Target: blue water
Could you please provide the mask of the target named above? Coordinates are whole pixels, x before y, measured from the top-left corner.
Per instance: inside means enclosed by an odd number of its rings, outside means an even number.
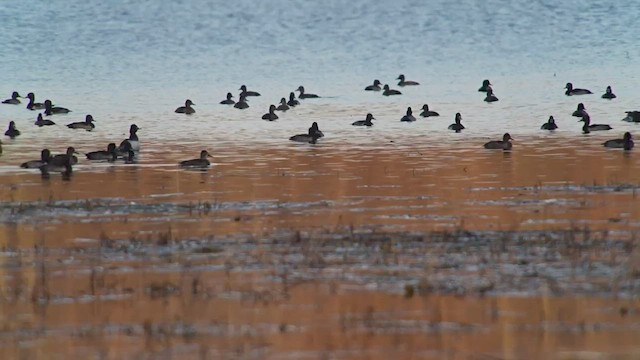
[[[185,144],[241,144],[271,141],[287,145],[287,136],[304,131],[315,120],[327,135],[323,142],[340,144],[394,141],[428,135],[465,141],[475,137],[494,137],[505,131],[528,137],[543,136],[538,127],[552,114],[561,127],[556,136],[580,137],[580,125],[570,115],[579,101],[585,102],[594,122],[610,122],[616,130],[608,138],[636,128],[620,121],[626,110],[639,109],[637,84],[640,55],[635,25],[640,1],[615,2],[490,0],[484,1],[377,1],[353,0],[295,1],[291,0],[230,2],[197,0],[158,1],[130,0],[50,0],[40,1],[3,2],[0,8],[0,32],[3,36],[0,58],[0,95],[7,98],[12,91],[35,92],[38,101],[48,98],[75,111],[63,117],[53,117],[61,124],[82,120],[88,112],[98,120],[94,133],[81,133],[64,128],[38,129],[32,125],[36,115],[20,106],[0,105],[0,126],[14,119],[23,132],[22,141],[5,141],[5,160],[8,147],[32,152],[53,142],[86,145],[118,140],[124,137],[132,121],[144,129],[138,134],[149,144],[163,144],[170,140]],[[324,96],[282,115],[277,123],[262,122],[259,117],[301,83],[308,91]],[[400,72],[423,85],[404,89],[402,96],[391,98],[361,91],[376,78],[395,87]],[[240,111],[218,104],[229,90],[235,94],[242,83],[264,95],[251,100],[251,109]],[[443,116],[410,124],[398,123],[408,105],[417,113],[424,102]],[[486,105],[477,90],[484,78],[490,78],[500,102]],[[592,89],[595,95],[576,98],[563,95],[565,82]],[[364,117],[370,111],[378,119],[375,129],[353,129],[349,124]],[[172,113],[188,97],[196,103],[197,114],[189,118]],[[468,131],[452,135],[446,128],[460,111]],[[609,84],[619,98],[610,102],[599,98]]]

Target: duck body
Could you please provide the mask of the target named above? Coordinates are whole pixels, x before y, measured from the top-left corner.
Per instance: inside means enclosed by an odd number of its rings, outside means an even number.
[[[246,86],[244,85],[242,85],[239,89],[241,92],[241,96],[249,97],[252,96],[261,96],[261,94],[257,92],[253,91],[248,91]]]
[[[240,109],[244,109],[249,108],[249,105],[246,99],[246,96],[240,95],[239,101],[234,104],[234,108]]]
[[[189,115],[195,113],[195,109],[193,109],[192,105],[195,105],[191,100],[187,99],[184,106],[178,107],[175,111],[175,113],[181,113]]]
[[[18,99],[21,97],[18,92],[16,92],[14,91],[11,98],[5,100],[1,102],[5,104],[10,104],[17,105],[21,103],[22,102]]]
[[[416,121],[416,118],[412,115],[412,111],[411,107],[408,107],[408,108],[405,115],[402,117],[400,121],[403,122],[412,122]]]
[[[210,161],[206,158],[211,157],[207,150],[202,150],[199,158],[195,159],[188,160],[182,161],[179,163],[180,167],[187,168],[199,168],[201,169],[206,168],[210,166]]]
[[[226,94],[226,99],[220,102],[220,104],[228,105],[232,105],[236,103],[235,102],[232,98],[233,98],[233,96],[230,92]]]
[[[640,111],[628,111],[626,112],[627,116],[621,120],[624,120],[622,121],[631,122],[640,123]]]
[[[401,74],[400,74],[396,80],[401,80],[398,82],[398,86],[404,87],[405,86],[414,86],[419,85],[419,82],[409,80],[405,80],[405,75]]]
[[[402,93],[400,91],[393,89],[390,88],[388,84],[385,84],[383,88],[383,94],[384,96],[401,95]]]
[[[623,137],[622,139],[616,139],[605,141],[603,144],[604,147],[613,148],[621,148],[625,150],[631,150],[634,146],[634,142],[633,142],[631,133],[627,132],[626,132]]]
[[[505,133],[502,140],[489,141],[483,145],[485,149],[495,149],[508,150],[512,149],[512,143],[510,142],[512,139],[510,135],[511,134]]]
[[[421,112],[420,116],[425,117],[427,117],[440,116],[438,112],[432,111],[429,110],[429,108],[428,104],[424,104],[422,108],[422,112]]]
[[[605,93],[601,96],[604,99],[612,99],[616,98],[616,96],[612,91],[612,90],[611,86],[607,86]]]
[[[43,119],[42,113],[39,113],[37,119],[34,124],[39,127],[55,125],[56,124],[52,121],[48,119]]]
[[[317,98],[321,97],[315,94],[305,93],[305,90],[303,86],[302,85],[298,87],[297,91],[301,92],[300,93],[298,97],[298,98],[303,99]]]
[[[68,147],[65,154],[59,154],[49,158],[48,164],[60,166],[64,166],[67,161],[72,165],[77,164],[78,160],[74,154],[78,154],[74,147]]]
[[[565,88],[566,90],[565,95],[570,96],[576,95],[580,95],[593,94],[590,90],[578,88],[573,88],[573,84],[570,82],[566,84]]]
[[[287,105],[291,107],[296,107],[294,106],[300,105],[300,103],[295,97],[295,93],[291,91]]]
[[[26,108],[30,110],[38,110],[45,109],[45,105],[42,103],[36,103],[35,101],[35,97],[34,93],[31,92],[27,94],[27,98],[29,99],[29,103],[27,104]]]
[[[116,147],[115,143],[111,143],[107,145],[107,150],[102,150],[86,153],[86,157],[88,160],[101,161],[107,161],[114,162],[117,158],[117,154]]]
[[[382,89],[380,85],[381,85],[381,83],[378,79],[374,80],[372,85],[366,86],[364,90],[367,91],[381,91]]]
[[[483,82],[482,86],[478,89],[478,92],[487,92],[487,91],[492,85],[488,79],[484,79]]]
[[[76,122],[68,124],[67,125],[68,128],[75,129],[83,129],[87,131],[91,131],[96,127],[93,123],[94,119],[93,119],[92,115],[86,115],[85,120],[84,122]]]
[[[131,152],[139,152],[140,148],[140,143],[136,132],[140,129],[136,124],[131,124],[129,133],[130,133],[129,137],[121,142],[118,147],[116,152],[120,156],[124,156]]]
[[[449,125],[448,129],[456,131],[458,133],[465,128],[461,123],[462,118],[460,113],[456,113],[455,118],[455,120],[453,124]]]
[[[541,128],[543,130],[555,130],[558,128],[553,117],[554,116],[550,116],[547,122],[542,125]]]
[[[47,149],[43,149],[41,152],[41,158],[38,160],[33,160],[25,162],[20,165],[21,168],[25,168],[32,169],[39,168],[44,165],[48,163],[51,156],[50,151]]]
[[[45,100],[45,115],[49,116],[57,114],[65,114],[71,112],[69,109],[62,107],[53,106],[52,102],[49,100]]]
[[[285,98],[281,98],[280,104],[275,108],[277,109],[275,110],[284,112],[290,109],[290,108],[287,104],[287,102]]]
[[[263,115],[262,118],[264,120],[270,121],[274,121],[278,119],[279,118],[275,113],[276,108],[275,105],[270,105],[269,112]]]
[[[366,126],[368,127],[373,126],[372,120],[375,119],[371,113],[368,113],[365,120],[361,120],[353,122],[352,125],[355,126]]]
[[[14,121],[10,121],[8,128],[4,135],[9,137],[12,139],[13,139],[21,134],[19,130],[17,129]]]
[[[486,96],[484,100],[484,101],[489,103],[498,101],[499,99],[495,96],[491,87],[489,87],[486,92]]]

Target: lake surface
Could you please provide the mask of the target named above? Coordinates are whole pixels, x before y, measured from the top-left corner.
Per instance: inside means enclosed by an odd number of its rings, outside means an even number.
[[[0,350],[1,358],[359,359],[528,358],[553,359],[634,359],[640,357],[640,250],[639,161],[636,152],[602,148],[602,142],[636,130],[637,124],[622,122],[626,110],[640,110],[637,91],[640,50],[633,29],[640,1],[601,3],[537,1],[394,1],[235,1],[62,1],[2,3],[0,21],[4,47],[0,57],[0,94],[6,99],[14,90],[73,109],[70,114],[51,117],[59,125],[41,129],[33,125],[37,113],[18,106],[0,104],[0,125],[14,119],[23,135],[13,140],[4,137],[0,166]],[[136,164],[79,162],[70,181],[19,168],[21,162],[37,158],[43,146],[61,154],[68,145],[86,153],[124,139],[131,123],[139,125],[142,150]],[[261,114],[300,85],[321,96],[282,114],[276,122],[260,121]],[[395,86],[399,73],[422,83],[393,98],[363,91],[375,78]],[[217,103],[243,84],[262,93],[243,111]],[[609,123],[614,130],[584,135],[572,111],[583,101],[594,123]],[[208,171],[180,171],[176,162],[196,157],[202,148],[214,154]],[[314,145],[289,142],[288,137],[305,131],[315,120],[326,136]],[[442,116],[405,124],[399,121],[409,105],[417,115],[425,102]],[[481,144],[508,132],[515,138],[513,152],[484,150]],[[96,118],[96,129],[91,132],[68,130],[66,123],[83,120],[87,113]],[[487,77],[501,101],[487,105],[477,89]],[[595,94],[568,98],[562,88],[569,81]],[[190,97],[197,112],[189,117],[172,112]],[[459,111],[467,129],[457,134],[446,129]],[[376,118],[372,129],[350,126],[371,112]],[[539,128],[553,114],[560,128],[551,134]],[[599,98],[608,84],[619,97],[612,102]]]

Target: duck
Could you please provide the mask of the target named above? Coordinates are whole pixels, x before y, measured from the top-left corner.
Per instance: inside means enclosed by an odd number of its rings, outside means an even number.
[[[49,164],[63,166],[67,160],[69,160],[71,165],[74,165],[78,163],[78,159],[77,158],[74,154],[78,154],[74,147],[68,147],[65,153],[64,154],[60,154],[54,155],[55,156],[49,158]]]
[[[63,107],[53,106],[52,102],[51,101],[47,99],[44,104],[45,106],[45,114],[46,116],[50,116],[56,114],[65,114],[70,112],[72,111],[68,109]]]
[[[585,113],[583,117],[580,121],[584,121],[584,124],[582,129],[583,133],[587,134],[591,132],[592,131],[599,131],[610,130],[613,128],[612,127],[606,124],[591,124],[590,122],[590,118],[589,114]]]
[[[220,104],[228,105],[232,105],[235,104],[235,101],[232,99],[233,97],[232,93],[228,92],[226,96],[226,99],[220,102]]]
[[[195,109],[192,108],[192,105],[196,105],[189,99],[187,99],[184,106],[179,107],[175,110],[175,114],[176,113],[192,114],[195,113]]]
[[[541,128],[543,130],[554,130],[558,128],[558,127],[555,122],[555,120],[553,116],[550,116],[547,122],[542,125]]]
[[[512,147],[512,143],[509,141],[513,140],[509,133],[505,133],[503,136],[502,140],[498,140],[490,141],[488,142],[483,145],[485,149],[495,149],[510,150]]]
[[[486,96],[484,100],[485,102],[489,102],[489,103],[498,101],[499,100],[493,93],[493,91],[491,87],[489,87],[486,92]]]
[[[622,119],[622,121],[631,122],[640,123],[640,111],[626,111],[627,116],[626,117]]]
[[[241,94],[240,93],[239,100],[234,104],[234,108],[241,109],[245,109],[249,107],[249,105],[246,99],[246,96]]]
[[[293,107],[294,107],[300,104],[298,100],[295,99],[295,93],[290,91],[289,100],[287,103],[288,106]]]
[[[402,117],[400,121],[403,122],[412,122],[416,121],[416,118],[412,115],[412,111],[411,107],[408,107],[406,111],[406,114]]]
[[[601,96],[604,99],[612,99],[616,98],[616,96],[612,91],[612,90],[611,86],[607,86],[605,93]]]
[[[116,143],[109,143],[106,150],[101,150],[90,152],[85,154],[87,159],[90,160],[101,161],[105,161],[114,162],[117,158]]]
[[[568,82],[565,87],[566,90],[565,95],[569,96],[576,95],[592,94],[591,90],[577,88],[573,88],[573,84],[570,82]]]
[[[136,154],[132,148],[132,146],[130,142],[125,140],[117,150],[117,154],[118,156],[122,156],[123,161],[124,159],[125,164],[133,164],[137,163]]]
[[[429,110],[429,108],[428,104],[424,104],[422,107],[422,111],[423,110],[420,115],[420,116],[425,117],[440,116],[438,112],[432,111]]]
[[[405,86],[414,86],[419,85],[419,82],[409,80],[405,80],[405,76],[404,74],[400,74],[396,80],[401,80],[398,82],[398,86],[404,87]]]
[[[484,79],[482,85],[478,90],[480,92],[487,92],[487,91],[492,85],[488,79]]]
[[[206,158],[211,157],[212,157],[208,152],[207,150],[202,150],[200,153],[200,157],[196,159],[186,160],[179,163],[180,167],[187,168],[206,168],[210,166],[210,161]]]
[[[17,91],[14,91],[10,99],[5,99],[7,100],[2,101],[2,103],[7,104],[12,104],[16,105],[21,103],[22,102],[18,99],[21,97]]]
[[[303,86],[301,84],[297,89],[300,93],[298,97],[298,98],[302,99],[315,98],[319,98],[320,96],[313,94],[305,93],[305,90]]]
[[[622,139],[614,139],[606,141],[603,144],[604,147],[613,148],[622,148],[625,150],[630,150],[634,147],[634,143],[632,139],[632,136],[630,132],[625,132],[625,133]]]
[[[45,105],[42,103],[36,103],[35,100],[35,96],[33,92],[29,92],[26,97],[29,99],[29,103],[27,104],[26,108],[30,110],[40,110],[45,109]]]
[[[13,139],[18,136],[20,135],[20,131],[17,129],[14,121],[10,121],[7,131],[5,132],[5,136],[7,136]]]
[[[280,98],[280,106],[279,104],[277,108],[276,106],[276,110],[284,112],[285,111],[290,110],[289,105],[287,105],[287,99],[283,98]]]
[[[86,115],[85,120],[84,122],[76,122],[65,125],[69,128],[74,129],[83,129],[87,131],[91,131],[96,127],[93,123],[94,119],[91,115]]]
[[[461,123],[462,118],[460,113],[458,111],[455,116],[455,121],[453,124],[449,125],[448,129],[456,131],[458,133],[465,128]]]
[[[381,85],[381,82],[379,80],[375,79],[372,85],[366,86],[364,90],[367,91],[381,91],[382,89],[380,85]]]
[[[403,94],[399,91],[394,89],[390,89],[389,85],[387,84],[385,84],[383,88],[383,95],[386,96],[396,95],[400,95]]]
[[[577,109],[573,112],[572,116],[582,118],[586,112],[586,109],[583,103],[579,103],[577,106]]]
[[[121,142],[118,147],[117,151],[119,155],[123,155],[129,152],[129,151],[136,152],[140,151],[140,143],[137,135],[137,131],[141,129],[135,124],[131,124],[129,132],[129,137]]]
[[[56,124],[52,121],[48,119],[43,119],[42,113],[39,113],[37,117],[37,119],[34,124],[37,126],[41,127],[44,126],[49,126],[54,125]]]
[[[307,143],[315,144],[319,138],[323,137],[325,135],[319,130],[317,122],[313,122],[312,126],[308,130],[308,134],[300,134],[292,136],[288,139],[291,141]]]
[[[253,91],[248,91],[246,86],[244,85],[243,85],[238,89],[241,91],[241,95],[244,95],[245,97],[254,96],[261,96],[261,94],[257,92]]]
[[[69,179],[73,172],[72,167],[73,163],[71,158],[67,157],[63,157],[65,158],[60,158],[60,160],[56,162],[50,161],[43,165],[39,167],[39,169],[44,179],[48,179],[50,173],[58,172],[62,174],[64,179]]]
[[[272,104],[269,108],[269,112],[263,115],[262,118],[263,120],[274,121],[278,119],[278,116],[275,114],[276,106]]]
[[[21,168],[25,168],[32,169],[39,168],[44,165],[48,163],[51,156],[49,149],[44,148],[41,152],[41,158],[38,160],[33,160],[25,162],[20,165]]]
[[[365,120],[359,120],[352,123],[353,126],[369,126],[367,127],[373,126],[372,120],[375,119],[371,113],[368,113]]]

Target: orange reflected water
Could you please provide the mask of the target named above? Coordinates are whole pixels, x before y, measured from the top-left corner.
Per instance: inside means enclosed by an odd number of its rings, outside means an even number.
[[[640,172],[635,154],[602,149],[591,140],[561,147],[563,140],[545,140],[542,150],[535,141],[525,141],[509,154],[454,144],[450,148],[420,143],[413,140],[386,146],[351,148],[319,144],[315,146],[229,147],[218,150],[213,168],[203,172],[178,170],[173,164],[194,154],[181,151],[161,152],[162,144],[149,144],[147,150],[155,155],[135,165],[81,164],[69,182],[56,176],[44,181],[34,172],[7,170],[0,175],[0,244],[4,250],[0,257],[0,353],[3,358],[231,358],[351,359],[592,358],[605,354],[607,358],[634,359],[640,357],[640,255],[637,237],[640,213],[636,194]]]

